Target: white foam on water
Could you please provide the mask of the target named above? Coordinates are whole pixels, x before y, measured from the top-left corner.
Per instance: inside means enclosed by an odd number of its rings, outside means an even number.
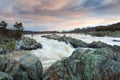
[[[41,37],[41,35],[34,35],[33,38],[34,39],[38,42],[42,44],[43,48],[42,46],[42,49],[33,50],[31,53],[37,55],[35,56],[39,57],[42,63],[44,70],[46,69],[51,65],[58,60],[61,60],[62,57],[69,57],[72,53],[74,50],[73,46],[72,48],[70,44],[65,44],[64,42],[60,42],[56,40],[48,39]],[[120,46],[120,42],[115,42],[112,40],[120,40],[120,38],[114,37],[94,37],[89,35],[79,34],[57,34],[61,36],[65,35],[76,39],[77,39],[81,40],[85,42],[90,43],[94,41],[101,41],[108,44],[112,45],[116,45]],[[32,37],[29,35],[24,35],[27,37]]]
[[[120,42],[116,42],[112,40],[120,40],[120,37],[106,37],[108,36],[102,37],[98,37],[89,35],[81,34],[59,34],[57,35],[63,36],[64,35],[68,37],[70,37],[81,40],[87,43],[90,43],[94,41],[100,41],[108,44],[114,46],[112,45],[116,45],[120,46]]]
[[[62,57],[69,57],[72,53],[74,49],[70,44],[65,44],[64,42],[60,42],[56,40],[48,39],[41,37],[41,35],[36,35],[32,38],[34,39],[38,42],[42,44],[43,48],[42,46],[42,49],[33,50],[31,53],[34,54],[39,57],[42,63],[44,69],[48,68],[49,66],[58,60],[61,60]],[[26,35],[26,37],[30,37],[30,35]]]

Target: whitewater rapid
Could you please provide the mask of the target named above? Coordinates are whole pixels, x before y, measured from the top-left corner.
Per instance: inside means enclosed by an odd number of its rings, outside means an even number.
[[[112,40],[116,40],[120,41],[120,37],[106,37],[108,36],[102,37],[98,37],[89,35],[81,34],[56,34],[60,36],[66,35],[64,36],[70,37],[81,40],[87,43],[90,43],[94,41],[100,41],[113,46],[116,45],[120,46],[120,42],[115,42]]]
[[[39,58],[42,63],[44,70],[45,70],[51,65],[57,61],[62,59],[61,58],[65,57],[69,57],[72,53],[74,50],[74,48],[69,44],[63,43],[65,42],[60,42],[56,40],[48,39],[41,37],[41,35],[34,35],[33,38],[34,39],[39,43],[41,43],[43,47],[42,48],[42,49],[33,50],[31,53],[37,56],[38,58],[39,56]],[[26,35],[26,37],[30,37],[31,39],[31,36],[30,35]]]
[[[57,61],[62,59],[61,58],[65,57],[69,57],[72,53],[74,50],[74,48],[69,44],[63,43],[65,42],[60,42],[56,40],[48,39],[41,37],[41,35],[34,35],[33,38],[34,39],[39,43],[41,43],[43,47],[42,48],[42,49],[33,50],[31,53],[37,56],[38,58],[39,56],[39,58],[42,63],[44,70],[45,70],[51,65]],[[59,34],[57,35],[63,36],[63,35],[71,37],[77,39],[83,40],[85,42],[90,43],[94,41],[101,41],[108,44],[112,45],[116,45],[120,46],[120,42],[113,42],[113,40],[120,40],[119,36],[118,38],[116,37],[94,37],[89,35],[79,34]],[[30,35],[26,35],[25,37],[30,37],[31,39],[31,36]]]

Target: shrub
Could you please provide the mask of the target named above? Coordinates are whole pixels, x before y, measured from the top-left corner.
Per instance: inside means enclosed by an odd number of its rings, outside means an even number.
[[[8,48],[11,52],[12,51],[14,50],[16,45],[15,41],[11,41],[13,42],[9,42],[8,44]]]

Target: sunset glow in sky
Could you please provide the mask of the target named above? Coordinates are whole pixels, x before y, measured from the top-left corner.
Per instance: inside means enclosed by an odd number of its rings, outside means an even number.
[[[10,25],[8,26],[12,26],[16,21],[24,23],[23,24],[25,29],[28,30],[40,31],[56,30],[60,31],[63,30],[70,30],[76,28],[82,28],[88,26],[104,25],[113,23],[120,22],[120,0],[0,0],[0,21],[4,20],[5,21]]]

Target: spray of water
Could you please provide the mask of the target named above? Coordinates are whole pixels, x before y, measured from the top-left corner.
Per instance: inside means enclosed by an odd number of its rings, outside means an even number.
[[[33,50],[31,53],[37,56],[41,60],[44,70],[46,69],[52,64],[58,60],[62,60],[60,59],[64,57],[69,57],[72,53],[74,49],[70,44],[67,44],[63,42],[60,42],[56,40],[47,39],[40,36],[42,35],[34,35],[33,38],[34,39],[38,42],[42,44],[43,46],[43,48],[41,49]],[[28,37],[32,37],[29,35],[25,36]]]
[[[45,70],[52,64],[58,60],[61,60],[62,57],[69,57],[72,53],[74,49],[70,44],[67,44],[63,42],[60,42],[56,40],[48,39],[41,37],[41,35],[34,35],[33,38],[34,39],[38,42],[42,44],[43,46],[43,48],[41,49],[33,50],[31,53],[37,56],[41,60],[44,70]],[[65,35],[73,38],[82,40],[88,43],[90,43],[94,41],[101,41],[111,45],[119,45],[120,47],[120,43],[114,42],[113,43],[113,39],[115,39],[120,40],[120,38],[110,37],[94,37],[89,35],[79,34],[66,34]],[[31,37],[30,35],[26,35],[26,37]],[[58,34],[58,35],[63,36],[64,34]]]

